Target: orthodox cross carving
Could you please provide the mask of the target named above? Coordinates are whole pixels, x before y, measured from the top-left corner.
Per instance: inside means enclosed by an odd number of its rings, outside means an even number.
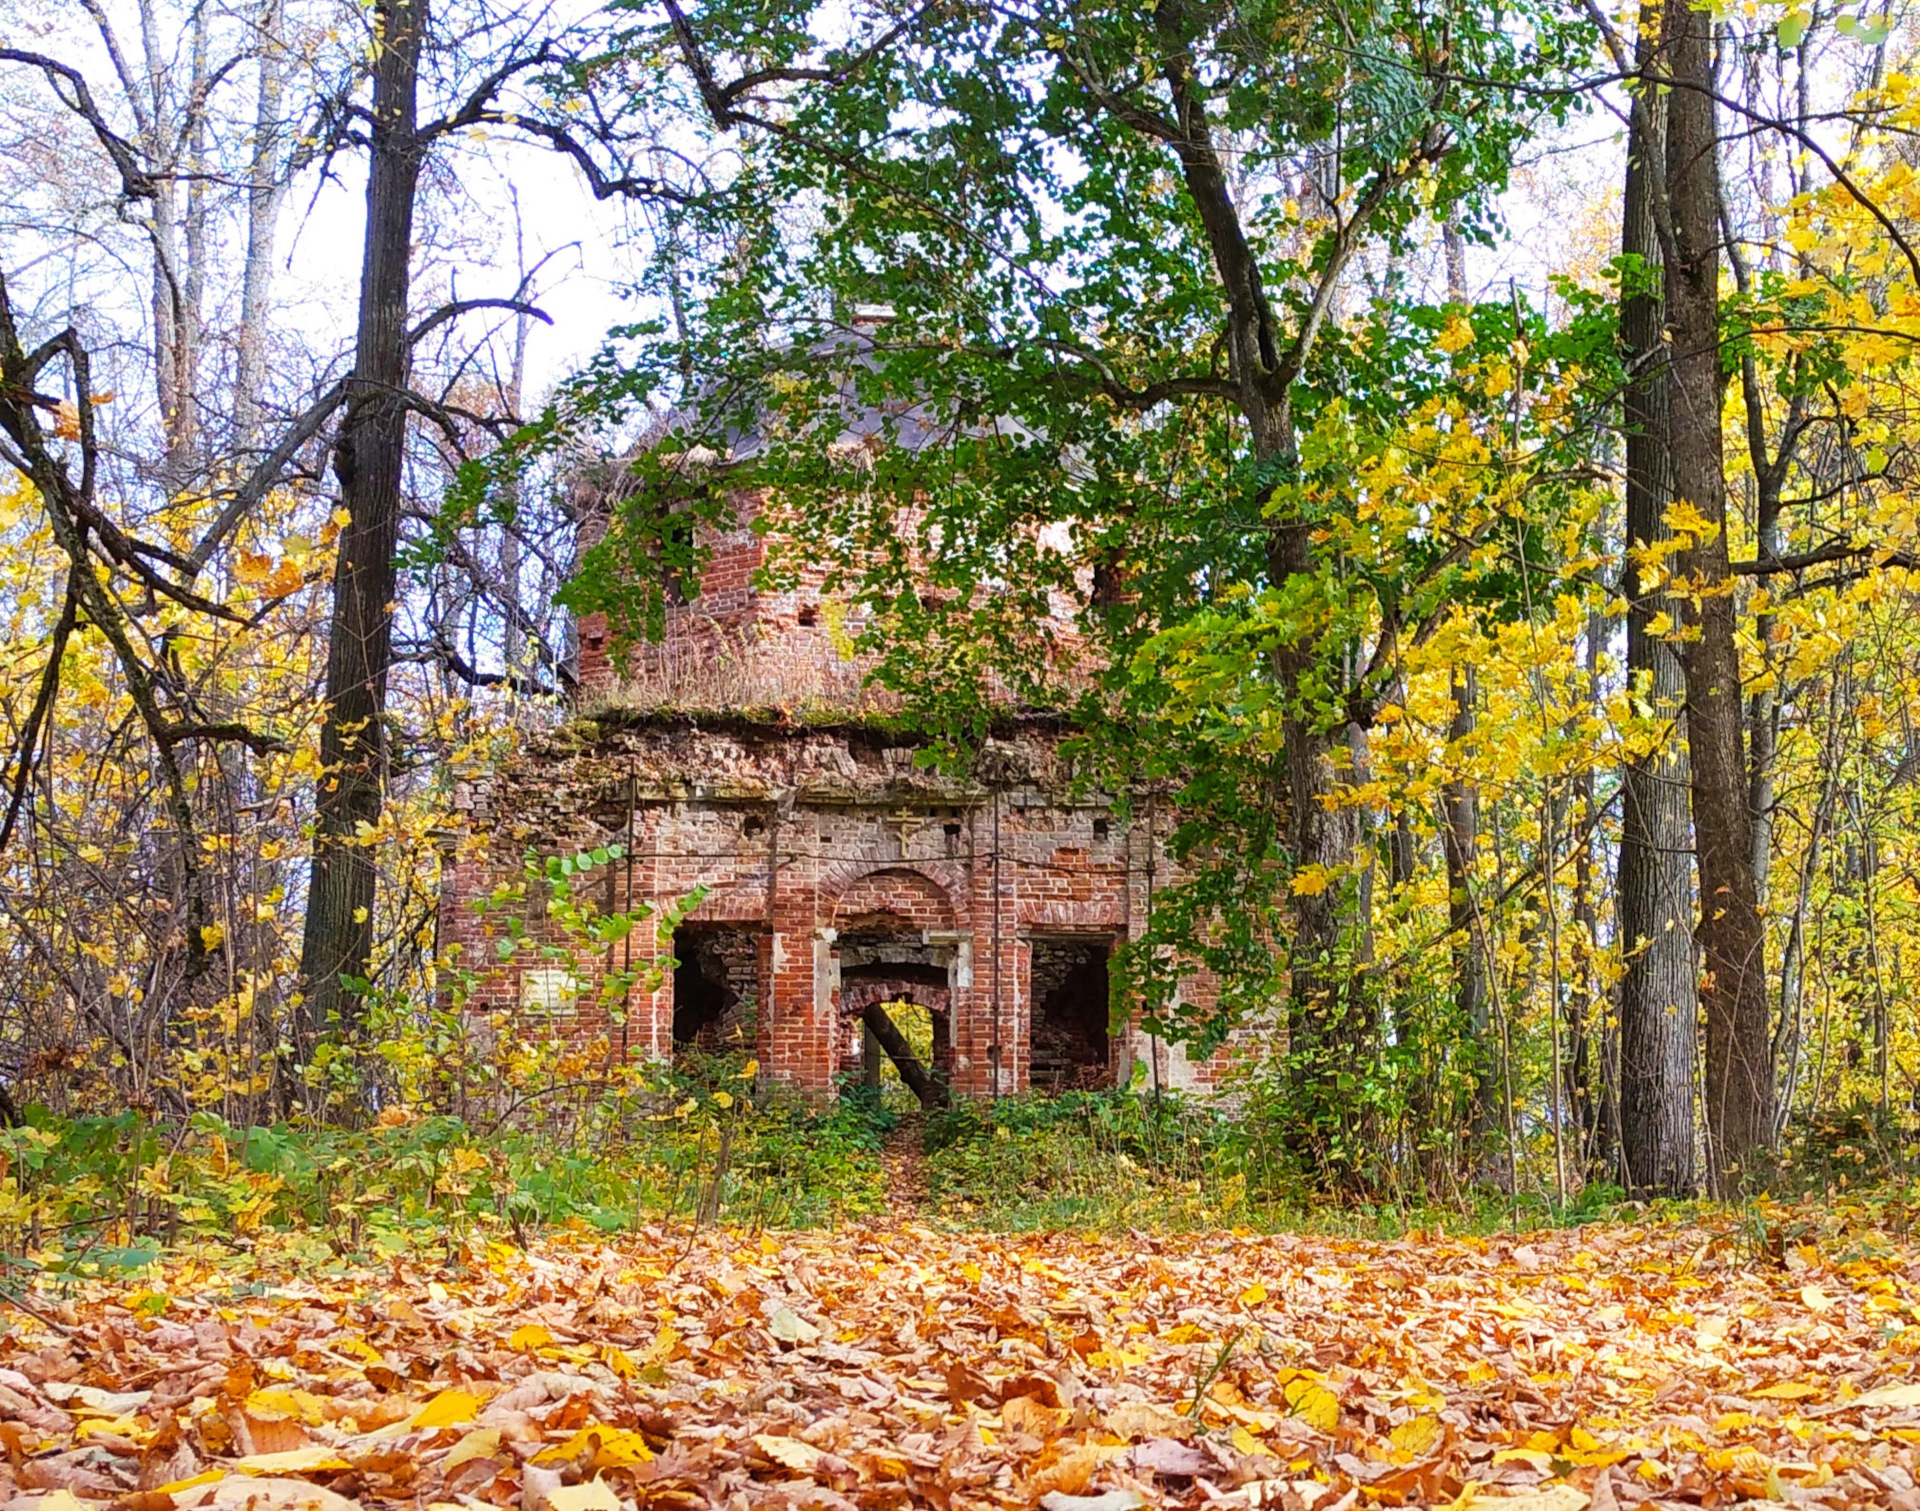
[[[898,832],[900,847],[900,858],[905,861],[910,840],[924,825],[924,816],[903,807],[886,816],[882,821],[885,826]]]

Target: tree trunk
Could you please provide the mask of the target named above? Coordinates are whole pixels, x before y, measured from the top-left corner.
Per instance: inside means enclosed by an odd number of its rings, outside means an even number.
[[[1485,937],[1474,888],[1479,818],[1477,785],[1451,779],[1442,786],[1443,848],[1449,894],[1449,923],[1453,941],[1454,1002],[1459,1024],[1466,1029],[1474,1056],[1469,1109],[1469,1167],[1477,1180],[1492,1154],[1497,1121],[1494,1106],[1497,1053],[1493,1042]],[[1453,669],[1451,684],[1454,712],[1449,731],[1449,744],[1457,748],[1474,735],[1477,725],[1477,678],[1473,666]],[[1465,241],[1457,215],[1443,221],[1443,246],[1449,302],[1463,304],[1468,300]]]
[[[185,124],[173,111],[174,97],[165,60],[171,49],[162,41],[159,18],[152,0],[142,0],[137,12],[145,77],[138,86],[129,75],[123,80],[141,130],[143,153],[155,171],[149,232],[153,258],[150,303],[153,325],[156,394],[165,443],[164,481],[170,489],[182,482],[178,472],[182,433],[191,429],[192,398],[185,353],[192,343],[186,325],[184,268],[181,244],[180,153]],[[135,96],[143,86],[144,100]]]
[[[1444,823],[1442,837],[1449,896],[1449,921],[1453,942],[1454,1002],[1458,1020],[1468,1034],[1474,1059],[1468,1118],[1469,1166],[1477,1178],[1491,1154],[1497,1122],[1495,1112],[1497,1052],[1493,1042],[1483,925],[1474,888],[1478,833],[1478,792],[1473,783],[1449,779],[1442,787]],[[1457,748],[1472,737],[1476,728],[1477,679],[1472,666],[1455,669],[1452,675],[1453,714],[1448,741]]]
[[[1595,773],[1588,767],[1576,780],[1581,829],[1575,865],[1574,919],[1580,967],[1578,1037],[1573,1047],[1571,1093],[1582,1118],[1582,1180],[1609,1180],[1618,1167],[1616,1062],[1617,1025],[1607,1007],[1596,960],[1600,928],[1595,852],[1600,843]],[[1597,720],[1601,715],[1600,652],[1609,634],[1609,620],[1597,606],[1588,615],[1585,661],[1589,711]]]
[[[199,385],[204,329],[209,213],[207,143],[209,68],[208,7],[201,6],[193,12],[191,85],[187,99],[186,168],[189,176],[182,234],[185,261],[181,273],[181,313],[177,330],[179,411],[171,443],[170,472],[175,479],[186,480],[196,472],[202,450],[202,400]]]
[[[427,0],[380,0],[374,13],[379,49],[374,66],[365,234],[353,381],[333,454],[343,505],[352,517],[338,539],[314,843],[301,963],[306,992],[301,1012],[302,1056],[335,1027],[350,1034],[359,1017],[357,1001],[342,977],[367,978],[371,963],[377,880],[373,853],[357,838],[381,816],[385,770],[385,716],[407,412],[409,260],[412,222],[423,147],[416,131],[417,70],[427,18]]]
[[[1705,1088],[1709,1189],[1716,1197],[1736,1194],[1753,1174],[1771,1139],[1773,1080],[1764,983],[1764,932],[1756,895],[1734,589],[1729,563],[1722,429],[1723,370],[1720,347],[1719,296],[1721,228],[1712,18],[1687,6],[1666,7],[1664,61],[1675,84],[1668,96],[1667,187],[1675,240],[1664,281],[1672,351],[1669,411],[1675,494],[1705,521],[1674,562],[1687,587],[1680,600],[1689,637],[1683,659],[1687,693],[1689,766],[1700,903],[1698,937],[1705,957],[1701,985],[1707,1043]]]
[[[1321,890],[1302,889],[1294,897],[1289,956],[1289,1055],[1294,1067],[1295,1109],[1305,1152],[1320,1161],[1334,1180],[1352,1175],[1363,1154],[1364,1130],[1355,1124],[1357,1099],[1350,1094],[1351,1076],[1372,1061],[1376,1045],[1363,979],[1354,962],[1365,930],[1363,878],[1353,865],[1360,846],[1360,816],[1356,807],[1337,801],[1340,785],[1334,751],[1348,740],[1344,723],[1328,730],[1310,705],[1324,650],[1318,638],[1303,637],[1276,654],[1278,676],[1287,708],[1283,723],[1289,849],[1294,870],[1331,879]],[[1293,523],[1278,530],[1283,546],[1274,574],[1276,584],[1311,570],[1307,525]]]
[[[1625,970],[1619,985],[1619,1098],[1623,1184],[1632,1195],[1687,1194],[1695,1185],[1692,1087],[1697,1009],[1684,770],[1680,757],[1680,720],[1670,738],[1647,755],[1629,758],[1624,771],[1618,921]],[[1626,528],[1622,583],[1627,605],[1627,662],[1631,686],[1660,717],[1678,708],[1684,677],[1668,642],[1651,631],[1654,616],[1671,612],[1666,597],[1644,581],[1639,551],[1667,539],[1665,516],[1672,486],[1663,301],[1657,283],[1662,255],[1655,200],[1663,191],[1665,95],[1644,87],[1632,113],[1622,231],[1622,253],[1641,260],[1622,299],[1621,340],[1630,376],[1625,392]],[[1657,8],[1643,8],[1638,53],[1643,68],[1651,56]]]
[[[929,1073],[914,1054],[910,1045],[886,1011],[883,1004],[873,1002],[863,1011],[863,1023],[866,1030],[893,1061],[903,1081],[925,1108],[945,1107],[949,1100],[946,1088]]]
[[[284,0],[262,0],[259,13],[259,54],[254,133],[247,185],[247,244],[243,272],[241,317],[236,349],[232,444],[235,451],[248,456],[258,448],[266,369],[267,329],[275,270],[274,257],[277,223],[285,192],[279,155],[285,80],[284,35]]]

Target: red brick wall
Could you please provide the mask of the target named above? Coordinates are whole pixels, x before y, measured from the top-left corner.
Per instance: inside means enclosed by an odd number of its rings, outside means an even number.
[[[516,875],[526,845],[548,854],[622,842],[631,854],[592,879],[587,894],[618,909],[710,889],[694,921],[734,925],[756,937],[761,963],[758,1052],[769,1075],[822,1092],[856,1052],[857,1021],[842,1010],[837,978],[842,934],[914,940],[948,972],[949,1041],[941,1055],[960,1094],[1014,1093],[1028,1083],[1032,934],[1124,940],[1145,923],[1150,887],[1168,880],[1163,821],[1151,841],[1140,821],[1128,827],[1095,802],[1067,797],[1052,734],[1024,732],[995,753],[1004,779],[992,786],[940,780],[913,769],[910,748],[860,733],[797,729],[724,732],[639,723],[535,747],[499,777],[474,814],[466,856],[450,868],[443,900],[443,939],[462,942],[469,963],[484,968],[476,1006],[518,1012],[528,971],[552,966],[531,953],[492,967],[499,915],[474,913],[468,902]],[[621,1026],[586,1002],[569,1015],[567,1032],[607,1036],[613,1051],[662,1058],[671,1054],[672,984],[669,973],[654,991],[635,990]],[[615,963],[666,961],[667,950],[646,926],[634,931]],[[563,946],[535,907],[525,921],[537,941]],[[583,979],[597,981],[605,961],[590,954],[569,956]],[[1115,1057],[1148,1049],[1136,1035],[1114,1035]],[[1202,1085],[1217,1078],[1218,1064],[1193,1068]],[[1211,993],[1210,981],[1189,981],[1189,997]],[[1168,1063],[1164,1079],[1186,1074]]]

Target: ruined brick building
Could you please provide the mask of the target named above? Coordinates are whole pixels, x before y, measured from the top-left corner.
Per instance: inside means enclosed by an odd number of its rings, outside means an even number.
[[[669,603],[665,635],[614,664],[604,623],[579,623],[580,708],[567,725],[535,741],[467,802],[468,836],[447,870],[442,930],[485,975],[472,1001],[476,1010],[554,1014],[582,1037],[607,1036],[610,1054],[667,1059],[679,1049],[749,1032],[766,1074],[820,1092],[870,1063],[869,1006],[914,1002],[932,1018],[934,1072],[959,1096],[1123,1083],[1140,1063],[1158,1085],[1205,1086],[1217,1069],[1133,1029],[1109,1032],[1109,961],[1117,944],[1140,931],[1167,876],[1165,799],[1137,794],[1130,823],[1115,814],[1110,796],[1076,787],[1061,748],[1068,729],[1011,707],[962,780],[915,766],[916,741],[897,718],[875,719],[832,609],[813,586],[774,591],[758,580],[765,544],[751,527],[757,500],[740,495],[735,518],[707,532],[708,561],[696,595]],[[493,966],[500,917],[468,905],[518,875],[526,852],[568,853],[619,844],[625,853],[590,879],[587,893],[606,911],[706,890],[704,902],[665,940],[639,928],[607,955],[571,951],[558,963],[529,949]],[[608,969],[659,966],[659,988],[633,987],[621,1011],[605,1013],[588,987]],[[524,914],[530,934],[544,928],[535,908]]]

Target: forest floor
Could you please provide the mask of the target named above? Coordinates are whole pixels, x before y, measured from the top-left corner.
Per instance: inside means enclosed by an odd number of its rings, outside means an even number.
[[[908,1221],[927,1208],[929,1199],[926,1180],[924,1145],[924,1115],[918,1112],[901,1114],[896,1126],[887,1134],[881,1153],[889,1211],[896,1220]]]
[[[1297,1510],[1498,1504],[1508,1511],[1763,1503],[1912,1508],[1920,1415],[1920,1252],[1870,1224],[1795,1233],[1725,1220],[1722,1227],[1613,1225],[1483,1240],[1425,1232],[1391,1242],[1281,1236],[1015,1237],[944,1233],[903,1220],[831,1233],[654,1232],[617,1244],[561,1231],[528,1251],[492,1242],[372,1266],[300,1264],[269,1238],[248,1254],[178,1256],[128,1283],[31,1292],[33,1314],[0,1304],[0,1503],[22,1511],[190,1511],[518,1508],[522,1511],[616,1511],[629,1507],[989,1508],[1116,1511],[1140,1504]]]

